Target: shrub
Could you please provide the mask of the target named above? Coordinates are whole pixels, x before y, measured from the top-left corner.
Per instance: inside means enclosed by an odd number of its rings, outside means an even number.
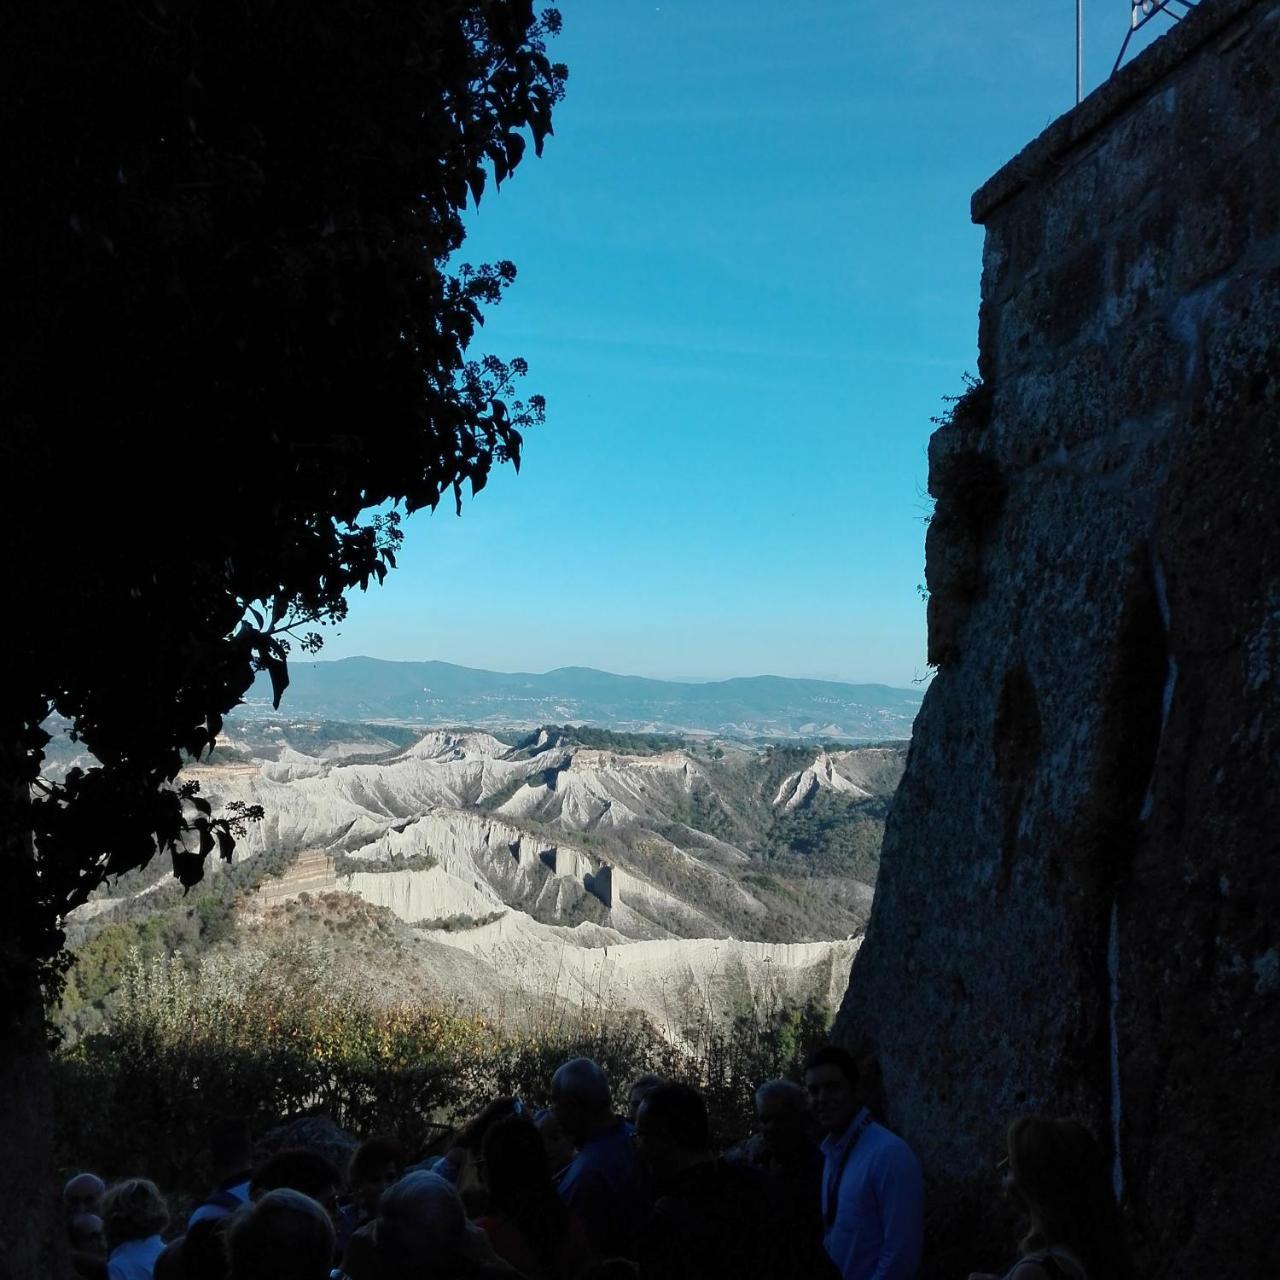
[[[620,1095],[627,1081],[650,1070],[693,1084],[705,1091],[717,1140],[728,1144],[750,1128],[752,1092],[763,1079],[794,1072],[807,1047],[825,1034],[829,1015],[820,1006],[750,1008],[726,1027],[716,1023],[710,1005],[692,1013],[674,1044],[640,1016],[550,1006],[525,1026],[506,1026],[476,1014],[424,1003],[380,1003],[375,990],[332,973],[318,948],[296,946],[271,952],[208,956],[191,969],[175,957],[145,962],[135,951],[128,960],[119,1004],[106,1030],[61,1053],[55,1063],[56,1143],[62,1168],[93,1167],[108,1177],[141,1170],[174,1192],[197,1195],[212,1181],[203,1146],[207,1124],[213,1115],[240,1114],[258,1134],[304,1114],[324,1113],[356,1137],[392,1132],[414,1151],[498,1095],[519,1094],[533,1107],[547,1103],[551,1074],[564,1059],[583,1054],[601,1063]]]

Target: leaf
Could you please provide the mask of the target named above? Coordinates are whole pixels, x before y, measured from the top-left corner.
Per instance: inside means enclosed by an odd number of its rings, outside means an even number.
[[[289,684],[289,679],[286,660],[277,654],[268,654],[265,659],[265,665],[272,685],[273,701],[273,708],[278,710],[283,695]]]
[[[226,862],[231,863],[236,841],[230,832],[222,828],[218,828],[215,832],[221,859]]]

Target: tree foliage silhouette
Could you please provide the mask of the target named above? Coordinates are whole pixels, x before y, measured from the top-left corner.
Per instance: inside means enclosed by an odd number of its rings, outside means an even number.
[[[561,20],[523,0],[133,0],[86,6],[55,0],[17,7],[0,20],[6,90],[0,253],[14,337],[3,352],[4,438],[0,451],[15,646],[0,717],[5,773],[5,985],[24,982],[23,960],[49,967],[62,946],[58,920],[104,880],[166,854],[184,885],[199,881],[211,854],[229,859],[244,812],[216,814],[195,786],[177,781],[184,759],[209,751],[258,671],[269,672],[278,706],[292,643],[316,650],[322,627],[344,617],[348,592],[384,578],[400,543],[399,514],[478,492],[496,463],[519,464],[523,431],[544,417],[541,397],[514,398],[524,361],[472,353],[477,326],[516,275],[512,264],[455,265],[467,207],[515,171],[530,144],[540,154],[568,74],[545,51]],[[55,780],[40,777],[49,714],[59,713],[99,763]]]

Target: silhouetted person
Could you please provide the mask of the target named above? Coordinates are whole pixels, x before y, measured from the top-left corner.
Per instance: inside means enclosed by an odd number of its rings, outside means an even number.
[[[517,1273],[495,1255],[484,1231],[468,1224],[458,1188],[437,1174],[419,1171],[407,1174],[381,1196],[377,1217],[354,1235],[342,1264],[342,1273],[351,1280],[509,1280]]]
[[[638,1117],[639,1107],[645,1096],[655,1088],[664,1083],[663,1077],[653,1074],[643,1074],[632,1082],[628,1089],[627,1102],[628,1111],[627,1119],[634,1126]]]
[[[284,1189],[296,1191],[320,1204],[332,1220],[338,1212],[337,1198],[340,1179],[335,1167],[323,1155],[305,1148],[292,1148],[280,1151],[269,1158],[253,1175],[250,1186],[250,1198],[254,1202],[270,1191]]]
[[[112,1186],[104,1200],[103,1219],[108,1248],[107,1269],[109,1280],[152,1280],[156,1260],[166,1247],[161,1235],[168,1223],[168,1209],[155,1184],[145,1179],[128,1179]]]
[[[512,1116],[496,1122],[486,1133],[482,1148],[482,1172],[489,1195],[489,1211],[475,1222],[488,1236],[496,1253],[531,1280],[571,1280],[594,1258],[582,1224],[575,1213],[561,1200],[552,1181],[543,1140],[533,1122],[524,1116]]]
[[[82,1172],[70,1178],[63,1188],[63,1202],[64,1216],[69,1221],[76,1216],[87,1214],[101,1218],[103,1210],[106,1188],[105,1182],[97,1175],[87,1172]]]
[[[229,1271],[228,1234],[235,1215],[202,1220],[189,1230],[181,1240],[181,1273],[184,1280],[226,1280]]]
[[[265,1193],[231,1222],[228,1234],[229,1280],[328,1280],[333,1261],[335,1234],[329,1215],[319,1203],[298,1191],[288,1188],[279,1188]]]
[[[743,1280],[747,1277],[771,1278],[781,1275],[782,1248],[788,1243],[779,1238],[778,1226],[763,1178],[745,1167],[717,1157],[712,1149],[707,1111],[700,1093],[685,1084],[663,1084],[650,1091],[640,1104],[636,1130],[636,1144],[652,1175],[657,1195],[653,1212],[641,1236],[640,1280]]]
[[[1024,1207],[1030,1219],[1029,1230],[1020,1243],[1021,1257],[1006,1274],[1009,1280],[1118,1280],[1131,1274],[1128,1255],[1104,1157],[1088,1128],[1073,1120],[1051,1120],[1026,1116],[1013,1120],[1007,1132],[1007,1189]],[[969,1280],[996,1280],[973,1272]]]
[[[524,1103],[511,1095],[492,1100],[459,1131],[443,1157],[429,1158],[410,1168],[407,1172],[429,1172],[437,1174],[457,1187],[468,1215],[473,1218],[485,1212],[488,1206],[487,1192],[481,1180],[478,1165],[484,1135],[492,1125],[513,1114],[525,1114]]]
[[[576,1154],[576,1149],[573,1142],[563,1130],[552,1108],[548,1107],[538,1112],[535,1121],[543,1141],[553,1179],[558,1182]]]
[[[93,1213],[77,1213],[70,1218],[67,1225],[67,1236],[72,1267],[75,1274],[83,1280],[107,1280],[107,1249],[103,1220]]]
[[[559,1182],[559,1193],[581,1220],[593,1249],[600,1257],[636,1258],[640,1225],[647,1208],[646,1180],[629,1124],[612,1113],[608,1081],[600,1067],[588,1058],[575,1058],[562,1065],[552,1077],[552,1107],[563,1131],[572,1139],[579,1151]]]
[[[804,1088],[789,1080],[772,1080],[758,1087],[754,1099],[758,1133],[728,1156],[755,1170],[767,1180],[783,1236],[791,1242],[788,1255],[794,1263],[793,1273],[816,1278],[833,1277],[838,1274],[823,1245],[822,1182],[824,1158],[818,1142],[808,1094]]]
[[[167,1244],[156,1260],[153,1269],[153,1280],[186,1280],[186,1273],[183,1252],[185,1237],[179,1237]]]
[[[381,1194],[403,1176],[407,1153],[402,1144],[394,1137],[373,1137],[361,1144],[352,1155],[347,1174],[347,1202],[343,1205],[335,1222],[338,1235],[338,1250],[340,1254],[354,1231],[374,1217]]]
[[[844,1280],[912,1280],[920,1266],[923,1229],[923,1181],[920,1166],[910,1148],[898,1137],[873,1120],[868,1109],[858,1104],[858,1067],[850,1054],[830,1045],[815,1052],[806,1063],[805,1080],[817,1122],[825,1132],[822,1201],[825,1249]]]
[[[95,1174],[84,1172],[73,1176],[64,1186],[62,1200],[72,1266],[76,1274],[88,1280],[102,1280],[106,1275],[106,1261],[107,1249],[102,1216],[107,1185]]]
[[[201,1221],[227,1217],[248,1202],[253,1160],[252,1145],[247,1125],[241,1119],[234,1118],[217,1122],[210,1127],[209,1140],[210,1157],[213,1166],[215,1185],[211,1193],[188,1217],[188,1229]]]

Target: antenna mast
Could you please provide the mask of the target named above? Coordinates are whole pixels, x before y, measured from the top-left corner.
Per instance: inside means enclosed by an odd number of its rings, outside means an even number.
[[[1075,99],[1077,104],[1081,103],[1083,96],[1083,0],[1076,0],[1076,92]]]

